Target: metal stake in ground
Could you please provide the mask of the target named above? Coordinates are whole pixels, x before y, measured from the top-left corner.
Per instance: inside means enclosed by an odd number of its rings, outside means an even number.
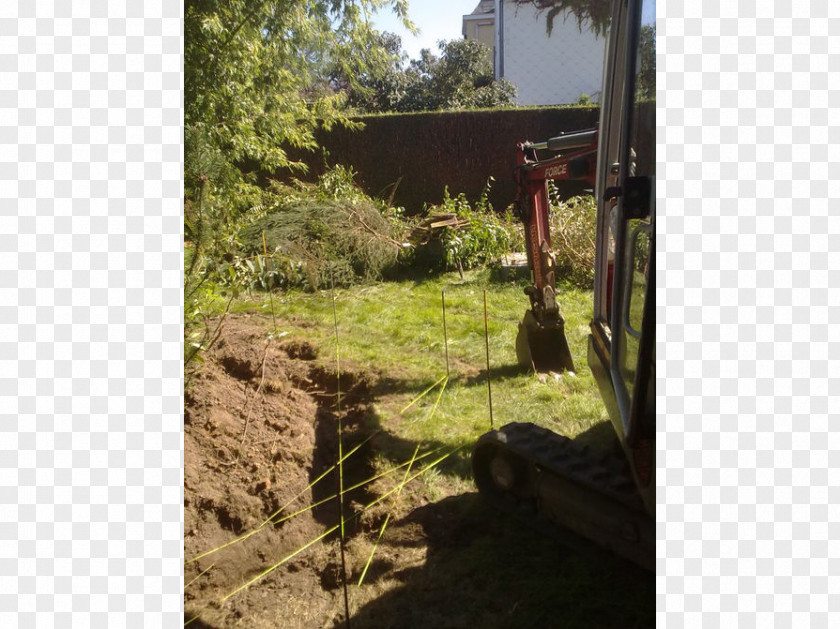
[[[489,408],[490,416],[490,426],[492,430],[494,426],[491,381],[490,367],[489,344],[488,322],[487,307],[487,292],[485,288],[484,293],[484,319],[485,335],[486,357],[487,379]]]
[[[341,409],[340,366],[339,337],[337,312],[333,272],[331,268],[331,289],[334,318],[334,325],[336,349],[337,395],[336,409],[338,444],[338,498],[340,533],[340,547],[342,578],[346,622],[345,626],[350,629],[350,615],[345,554],[344,488],[343,481],[343,455]]]
[[[443,323],[444,343],[445,352],[446,374],[448,378],[450,372],[448,354],[448,342],[446,320],[445,295],[445,289],[441,290],[442,306],[442,315]]]
[[[270,285],[268,289],[270,300],[272,318],[274,329],[274,335],[276,339],[278,331],[274,307],[273,298],[273,285]],[[268,255],[267,252],[267,247],[265,235],[265,231],[263,229],[262,234],[262,239],[264,251],[264,257],[263,259],[267,266]]]

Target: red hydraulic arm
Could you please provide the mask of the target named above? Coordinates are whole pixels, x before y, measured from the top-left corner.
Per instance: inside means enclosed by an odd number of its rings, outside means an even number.
[[[525,142],[517,145],[518,150],[515,177],[517,185],[516,210],[524,225],[526,248],[533,284],[526,289],[531,302],[531,311],[540,326],[549,325],[561,318],[555,297],[555,276],[549,225],[549,203],[547,180],[583,180],[595,187],[597,143],[597,130],[593,129],[560,135],[540,143]],[[559,154],[541,161],[537,156],[537,150],[548,150]]]

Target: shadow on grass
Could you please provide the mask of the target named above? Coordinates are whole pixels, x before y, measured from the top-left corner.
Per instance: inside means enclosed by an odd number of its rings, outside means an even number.
[[[438,382],[440,376],[420,379],[415,378],[409,379],[402,379],[397,377],[383,376],[374,384],[371,390],[371,394],[373,398],[379,398],[385,395],[389,395],[410,394],[412,399],[433,386]]]
[[[386,394],[390,395],[399,394],[409,394],[413,397],[421,393],[438,382],[438,378],[413,379],[409,380],[389,377],[383,377],[373,387],[371,393],[376,397],[380,397]],[[491,385],[496,382],[522,377],[529,372],[516,363],[511,364],[491,366],[490,372],[491,378]],[[487,379],[487,368],[482,368],[476,373],[468,375],[451,370],[448,382],[449,385],[460,384],[467,386],[481,386],[486,387]]]
[[[459,276],[457,269],[446,269],[441,259],[436,258],[434,253],[421,263],[389,272],[385,278],[389,281],[412,281],[415,287],[420,287],[430,283],[439,284],[444,280],[446,288],[465,287],[469,286],[478,287],[503,284],[521,285],[523,288],[530,283],[526,275],[519,276],[514,273],[506,273],[496,266],[489,266],[476,270],[464,270],[464,277]]]
[[[402,438],[384,428],[381,416],[369,407],[365,416],[361,421],[366,434],[377,432],[371,443],[371,448],[385,458],[397,464],[410,460],[417,445],[416,441]],[[472,438],[453,443],[434,439],[423,441],[423,451],[438,449],[443,453],[458,448],[452,455],[436,466],[441,473],[457,476],[468,480],[472,478],[470,458],[473,445],[481,434],[477,434]],[[575,441],[599,451],[621,454],[621,448],[613,428],[607,420],[596,424],[576,437]],[[395,388],[402,391],[420,392],[432,385],[433,381],[400,386],[396,381],[379,382],[371,391],[373,401],[381,391],[393,392]],[[508,365],[491,369],[492,380],[520,377],[522,372],[519,365]],[[474,376],[463,378],[456,376],[449,382],[453,383],[462,382],[468,386],[486,386],[486,371]],[[526,421],[527,417],[523,417],[517,421]],[[434,396],[435,390],[429,394]]]
[[[471,492],[414,508],[406,517],[391,523],[366,577],[367,585],[390,581],[386,593],[354,610],[350,625],[356,628],[463,628],[578,628],[631,629],[655,625],[655,575],[589,545],[566,531],[552,526],[544,531],[492,508],[476,493]],[[367,405],[363,416],[354,418],[360,436],[376,432],[363,456],[362,476],[371,472],[366,460],[374,452],[397,465],[410,460],[418,443],[385,430],[373,404],[383,393],[423,391],[434,382],[401,381],[396,377],[379,380],[359,389],[348,388],[348,402],[354,393]],[[457,444],[440,440],[424,441],[422,450],[462,447],[436,467],[441,474],[471,479],[470,455],[473,438]],[[617,441],[610,424],[603,421],[576,439],[605,451],[615,447]],[[315,434],[324,463],[334,460],[334,418],[325,412]],[[426,552],[423,564],[406,564],[402,557],[425,545]],[[496,367],[493,378],[513,377],[521,373],[516,365]],[[336,520],[333,508],[315,514],[323,522]],[[466,382],[478,385],[487,382],[483,373]],[[332,626],[345,626],[342,619]],[[358,496],[361,502],[370,496]]]
[[[399,557],[402,539],[414,539],[406,532],[413,527],[420,527],[428,546],[425,564],[390,573],[381,569],[370,575],[371,579],[396,578],[401,585],[355,611],[351,622],[354,628],[389,628],[422,627],[456,628],[469,627],[496,628],[638,628],[655,626],[655,576],[621,560],[594,549],[590,553],[559,531],[554,538],[541,535],[512,517],[493,510],[476,493],[468,493],[416,508],[406,518],[394,523],[383,541],[383,555]],[[383,559],[380,567],[390,566],[390,560]]]
[[[425,458],[421,465],[425,465],[449,452],[453,453],[434,467],[443,474],[457,476],[463,479],[470,479],[472,475],[470,469],[471,446],[474,440],[467,440],[456,444],[433,440],[423,440],[421,453],[436,449],[437,453]],[[415,441],[403,439],[383,430],[373,438],[373,447],[377,449],[381,455],[398,464],[408,461],[412,458],[417,445]],[[416,465],[414,469],[420,469]]]
[[[516,362],[512,364],[497,366],[491,366],[490,371],[491,383],[504,380],[521,377],[529,372]],[[474,375],[463,379],[464,384],[471,386],[477,385],[486,386],[487,380],[487,370],[483,369],[480,373]]]

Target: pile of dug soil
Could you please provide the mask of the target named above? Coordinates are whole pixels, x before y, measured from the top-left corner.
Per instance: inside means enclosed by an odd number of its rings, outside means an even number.
[[[340,615],[340,592],[335,576],[338,547],[334,536],[326,537],[248,587],[224,600],[227,595],[319,536],[338,521],[336,500],[276,524],[279,519],[335,494],[337,482],[332,472],[312,488],[310,484],[337,461],[337,419],[335,413],[335,376],[310,345],[272,338],[260,317],[229,317],[217,342],[205,356],[205,363],[185,393],[184,549],[185,553],[185,618],[194,627],[319,627]],[[342,375],[345,449],[362,441],[364,428],[352,418],[363,416],[365,381],[352,375]],[[368,473],[361,468],[344,472],[349,476]],[[362,450],[353,459],[364,461]]]

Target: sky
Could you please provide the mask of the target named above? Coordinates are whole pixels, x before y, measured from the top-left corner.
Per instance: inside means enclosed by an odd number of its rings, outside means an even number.
[[[401,25],[390,9],[386,8],[375,15],[372,21],[378,30],[397,33],[402,39],[402,45],[411,60],[418,58],[421,48],[430,48],[434,53],[438,54],[437,41],[442,40],[462,39],[462,16],[471,13],[480,0],[410,0],[408,12],[410,18],[420,30],[419,36],[413,36]]]
[[[403,49],[408,53],[409,59],[419,58],[419,53],[422,48],[430,48],[433,53],[438,53],[437,40],[449,40],[462,38],[462,16],[471,13],[480,0],[409,0],[409,17],[421,31],[418,36],[411,35],[399,22],[391,10],[387,8],[377,13],[372,20],[377,30],[397,33],[402,39]],[[646,0],[643,5],[643,23],[651,23],[655,18],[655,1]]]

